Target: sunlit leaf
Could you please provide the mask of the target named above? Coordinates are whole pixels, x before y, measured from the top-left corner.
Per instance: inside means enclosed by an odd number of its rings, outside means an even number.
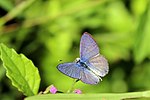
[[[23,95],[29,96],[37,94],[39,87],[40,82],[40,78],[38,70],[34,65],[31,60],[30,60],[27,58],[22,54],[17,54],[15,50],[14,49],[10,49],[3,44],[0,44],[1,57],[5,70],[6,68],[6,73],[7,77],[11,80],[12,84],[17,88],[19,88],[17,89],[25,94]]]

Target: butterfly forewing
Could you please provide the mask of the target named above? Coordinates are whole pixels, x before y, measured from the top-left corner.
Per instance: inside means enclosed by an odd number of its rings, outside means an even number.
[[[80,73],[82,70],[82,69],[78,67],[80,66],[75,63],[62,63],[64,64],[60,64],[57,66],[58,70],[64,74],[73,78],[79,79],[80,77]]]
[[[81,38],[80,45],[80,56],[81,60],[86,61],[90,58],[98,54],[99,54],[99,49],[95,41],[89,33],[85,32],[82,36]]]
[[[87,65],[91,71],[92,71],[96,74],[102,77],[106,75],[107,74],[109,69],[107,60],[101,55],[99,54],[89,59],[89,62],[88,60]]]

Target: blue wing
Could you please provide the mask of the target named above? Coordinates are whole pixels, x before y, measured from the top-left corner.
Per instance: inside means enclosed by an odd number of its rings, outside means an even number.
[[[80,57],[82,61],[86,61],[92,57],[98,54],[99,54],[99,49],[95,41],[89,33],[85,32],[82,36],[81,38],[80,45]]]
[[[79,68],[79,65],[75,63],[62,63],[64,64],[60,64],[57,66],[58,70],[64,74],[73,78],[80,79],[80,74],[82,70],[82,68]]]
[[[98,80],[101,78],[96,75],[91,71],[86,68],[85,68],[80,65],[76,63],[62,63],[64,64],[60,64],[57,66],[58,70],[64,74],[73,78],[79,79],[83,82],[89,84],[96,84],[100,81]]]
[[[99,54],[89,59],[86,64],[92,72],[93,72],[97,75],[103,77],[108,73],[109,69],[107,60],[102,56]]]
[[[82,72],[80,73],[81,79],[80,80],[85,83],[88,84],[98,84],[100,79],[102,79],[100,77],[95,74],[91,71],[85,68],[84,68]]]

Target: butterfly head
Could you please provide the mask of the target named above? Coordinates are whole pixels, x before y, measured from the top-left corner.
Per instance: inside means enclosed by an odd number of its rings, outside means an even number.
[[[76,58],[74,62],[78,63],[79,61],[80,63],[80,58]]]

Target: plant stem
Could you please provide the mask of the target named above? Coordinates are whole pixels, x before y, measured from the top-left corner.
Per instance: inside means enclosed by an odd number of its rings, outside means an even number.
[[[72,92],[75,85],[75,83],[79,81],[79,79],[74,79],[71,87],[67,92],[67,93],[71,93]]]
[[[10,11],[4,16],[1,18],[0,17],[0,22],[2,22],[0,25],[0,26],[4,25],[4,24],[17,16],[21,13],[34,2],[37,0],[27,0],[22,2]]]
[[[61,99],[66,100],[150,100],[150,91],[143,91],[139,92],[135,92],[121,93],[101,93],[87,94],[89,93],[80,95],[72,94],[57,94],[53,95],[49,94],[43,95],[31,96],[26,98],[25,100],[49,100],[53,99],[54,100],[63,100]]]

